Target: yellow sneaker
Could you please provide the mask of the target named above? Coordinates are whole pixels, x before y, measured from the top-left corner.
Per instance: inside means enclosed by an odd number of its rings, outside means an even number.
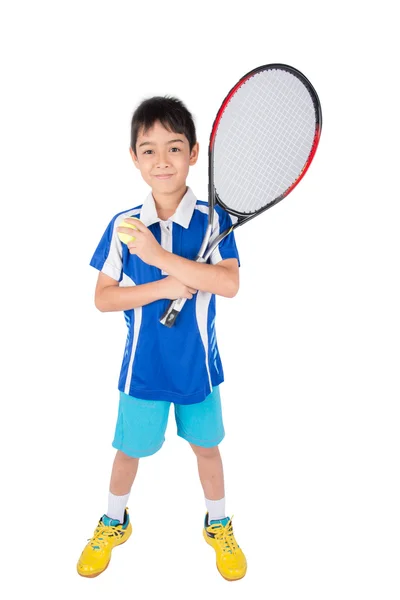
[[[228,517],[219,520],[208,522],[208,511],[205,517],[203,532],[203,536],[206,542],[213,547],[216,553],[216,564],[219,572],[227,581],[232,581],[240,579],[245,576],[247,569],[247,562],[244,554],[237,543],[233,534],[232,519]]]
[[[107,567],[110,561],[112,549],[128,540],[132,532],[132,528],[128,512],[128,507],[125,511],[124,521],[121,525],[120,521],[111,519],[105,515],[100,519],[93,536],[88,542],[83,551],[77,564],[77,571],[79,575],[86,577],[95,577],[102,573]]]

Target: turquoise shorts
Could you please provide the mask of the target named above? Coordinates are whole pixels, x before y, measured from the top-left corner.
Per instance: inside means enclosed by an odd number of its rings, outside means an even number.
[[[171,402],[165,401],[156,401],[139,399],[120,392],[120,397],[117,422],[112,446],[129,456],[139,458],[149,456],[157,452],[163,446]],[[224,437],[225,433],[223,424],[219,386],[216,386],[205,400],[199,403],[187,405],[174,404],[175,417],[178,435],[192,444],[208,448],[218,445]]]

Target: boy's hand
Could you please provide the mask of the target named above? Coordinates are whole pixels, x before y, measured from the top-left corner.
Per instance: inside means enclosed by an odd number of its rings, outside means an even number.
[[[116,228],[118,232],[125,233],[129,235],[134,235],[135,240],[127,244],[130,254],[136,254],[142,260],[149,265],[157,267],[159,262],[161,259],[164,252],[166,252],[157,241],[151,232],[140,220],[131,218],[125,218],[124,221],[132,223],[136,229],[134,232],[131,228],[121,227]]]
[[[164,279],[158,281],[162,287],[163,294],[163,298],[174,300],[178,298],[183,298],[192,299],[193,295],[198,292],[193,288],[189,287],[180,282],[179,280],[172,276],[168,276]]]

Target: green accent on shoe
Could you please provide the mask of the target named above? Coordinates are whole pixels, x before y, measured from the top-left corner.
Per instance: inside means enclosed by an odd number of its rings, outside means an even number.
[[[112,526],[114,527],[122,524],[121,523],[119,520],[109,518],[105,513],[101,519],[102,523],[107,526]]]
[[[223,525],[224,527],[229,522],[230,518],[228,517],[227,517],[223,519],[213,520],[212,520],[208,523],[213,524],[217,524],[219,523]]]

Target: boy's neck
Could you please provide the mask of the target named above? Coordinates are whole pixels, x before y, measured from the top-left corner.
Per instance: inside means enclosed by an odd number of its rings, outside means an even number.
[[[152,193],[155,203],[156,210],[158,217],[162,220],[167,220],[174,214],[182,199],[186,193],[188,189],[186,185],[182,189],[171,194],[162,194],[156,193],[156,197],[153,191]]]

